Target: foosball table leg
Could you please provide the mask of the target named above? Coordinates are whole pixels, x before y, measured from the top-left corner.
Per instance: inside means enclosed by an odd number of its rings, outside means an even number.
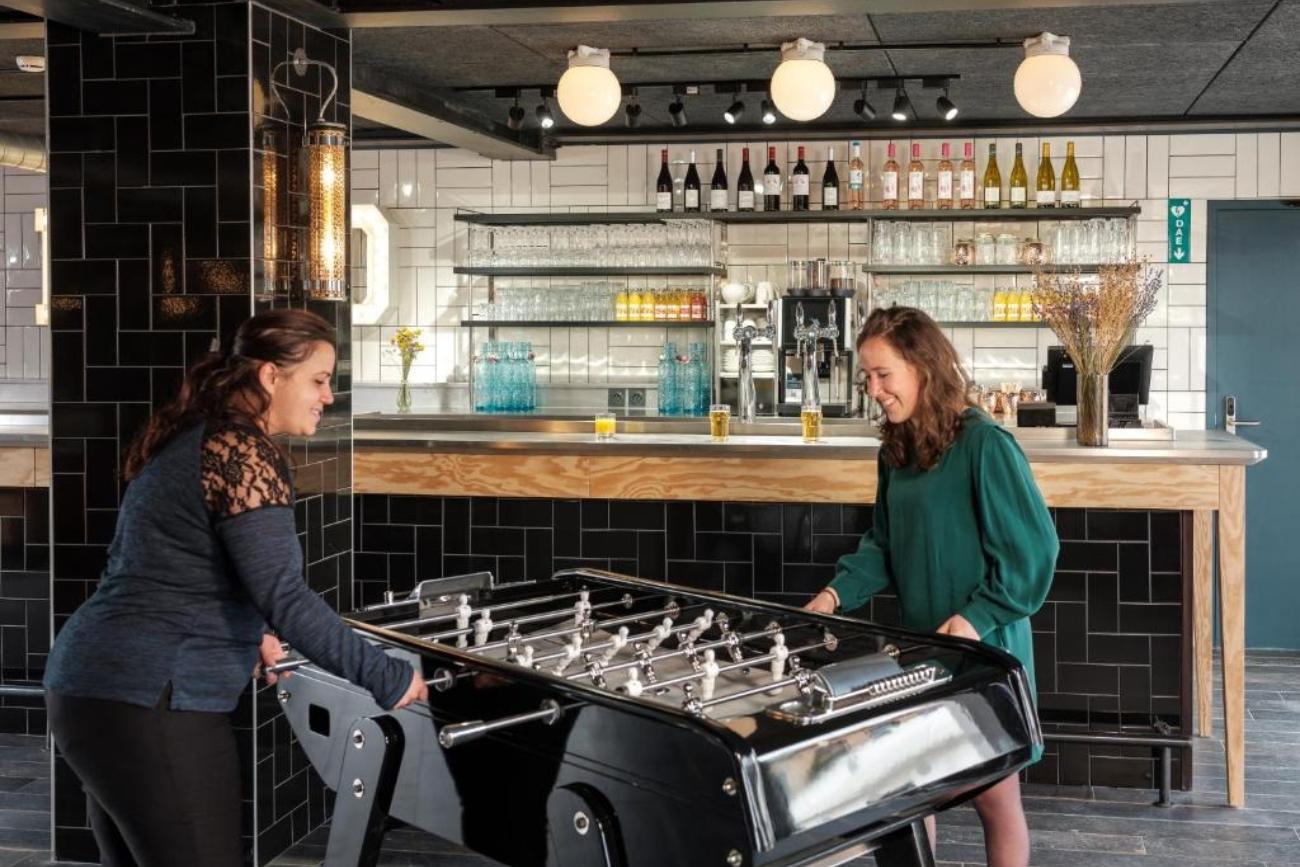
[[[400,724],[389,715],[359,719],[351,725],[336,791],[335,805],[324,863],[325,867],[374,867],[379,857],[383,834],[402,758],[404,739]]]
[[[924,821],[918,820],[904,827],[894,831],[881,838],[879,847],[874,852],[877,867],[934,867],[935,863]]]

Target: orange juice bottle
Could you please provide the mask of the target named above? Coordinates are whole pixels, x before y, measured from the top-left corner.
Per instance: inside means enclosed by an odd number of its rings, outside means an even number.
[[[627,320],[632,321],[638,321],[641,317],[641,295],[636,289],[629,289],[627,292]]]
[[[652,290],[646,289],[641,292],[640,316],[638,318],[643,321],[652,321],[655,317],[655,294]]]
[[[617,294],[615,300],[615,321],[627,321],[629,318],[629,299],[627,289],[622,289]]]
[[[992,321],[997,322],[1004,322],[1008,321],[1008,297],[1009,293],[1004,288],[999,288],[994,292],[993,302]]]

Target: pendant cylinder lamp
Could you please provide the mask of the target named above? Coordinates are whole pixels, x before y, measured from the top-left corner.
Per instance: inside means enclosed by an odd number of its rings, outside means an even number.
[[[1044,118],[1058,117],[1068,111],[1076,102],[1081,92],[1081,76],[1078,66],[1069,55],[1070,38],[1046,32],[1024,41],[1025,57],[1017,69],[1014,79],[1014,93],[1021,107],[1031,115]]]
[[[347,194],[346,127],[336,123],[318,122],[308,127],[305,144],[308,177],[309,219],[307,267],[305,287],[310,296],[330,300],[347,300],[346,256],[347,252],[347,224],[346,220]]]
[[[824,61],[825,45],[805,38],[800,38],[792,42],[784,43],[781,49],[782,60],[771,78],[770,95],[778,110],[787,117],[796,121],[811,121],[825,113],[834,101],[837,86],[833,73]]]
[[[618,110],[622,101],[622,91],[618,79],[609,69],[609,50],[580,45],[568,52],[569,66],[558,82],[556,94],[560,109],[568,119],[581,126],[597,126],[609,120]]]

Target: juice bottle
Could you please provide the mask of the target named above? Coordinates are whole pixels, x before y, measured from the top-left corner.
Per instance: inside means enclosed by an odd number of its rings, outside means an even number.
[[[689,321],[692,317],[692,310],[691,291],[686,288],[680,288],[674,292],[674,299],[676,303],[677,317],[678,321]]]
[[[627,319],[630,321],[636,321],[641,319],[641,295],[636,289],[629,289],[627,292],[627,306],[628,312]]]
[[[668,310],[667,299],[663,290],[653,290],[653,309],[654,313],[653,318],[656,320],[664,320],[668,319]]]
[[[641,296],[640,312],[639,320],[648,321],[655,319],[654,311],[655,305],[655,293],[648,289],[642,291]]]
[[[691,314],[690,318],[695,321],[703,321],[707,319],[707,298],[703,290],[697,288],[690,296],[691,306]]]
[[[615,299],[615,321],[627,321],[629,317],[628,291],[624,289],[618,292]]]
[[[1008,292],[1004,289],[1000,288],[995,291],[993,302],[992,321],[997,322],[1003,322],[1007,321],[1008,309]]]

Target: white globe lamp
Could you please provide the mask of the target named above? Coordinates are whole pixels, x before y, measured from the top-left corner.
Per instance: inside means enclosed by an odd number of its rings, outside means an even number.
[[[609,50],[580,45],[568,53],[569,66],[558,82],[556,94],[560,109],[568,119],[581,126],[598,126],[613,117],[621,104],[622,92],[618,79],[609,67]]]
[[[782,60],[770,80],[770,95],[778,110],[787,117],[796,121],[811,121],[825,113],[834,101],[837,86],[833,73],[824,61],[825,45],[803,38],[783,44],[781,50]]]
[[[1069,38],[1045,32],[1024,41],[1025,57],[1017,69],[1014,80],[1014,93],[1021,107],[1035,117],[1050,118],[1062,115],[1074,105],[1081,92],[1081,76],[1078,66],[1069,55]]]

